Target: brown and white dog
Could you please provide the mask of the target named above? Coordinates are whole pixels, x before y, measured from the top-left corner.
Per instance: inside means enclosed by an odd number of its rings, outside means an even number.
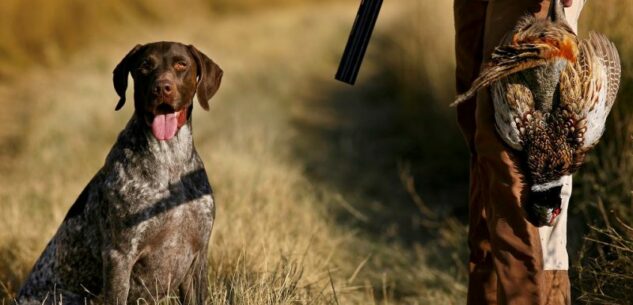
[[[131,304],[140,299],[159,300],[172,292],[178,292],[181,304],[203,304],[206,297],[207,285],[207,252],[215,211],[212,191],[202,162],[193,145],[191,123],[194,94],[204,109],[208,110],[208,100],[218,91],[223,72],[212,60],[192,46],[173,42],[158,42],[134,47],[115,68],[113,80],[115,89],[120,98],[116,111],[124,105],[128,74],[134,78],[134,114],[109,153],[103,166],[85,188],[69,211],[58,230],[45,249],[19,292],[17,299],[18,304],[82,304],[98,298],[105,304]]]

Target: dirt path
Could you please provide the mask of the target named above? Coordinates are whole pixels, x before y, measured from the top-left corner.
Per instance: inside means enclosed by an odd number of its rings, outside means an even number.
[[[464,290],[461,251],[446,257],[441,250],[462,245],[464,228],[457,222],[432,219],[432,228],[419,224],[424,221],[399,180],[397,163],[429,164],[433,156],[418,153],[418,140],[397,122],[400,117],[385,86],[358,86],[353,89],[331,80],[356,7],[356,1],[272,10],[228,17],[191,18],[174,26],[141,24],[114,32],[121,33],[107,38],[108,43],[90,47],[60,68],[31,72],[9,84],[0,85],[0,106],[8,110],[0,114],[6,128],[0,129],[0,198],[4,210],[0,218],[0,282],[9,288],[0,289],[0,294],[11,295],[83,186],[100,166],[115,137],[132,113],[131,103],[120,112],[113,112],[116,96],[111,84],[111,69],[135,43],[159,40],[173,40],[193,43],[219,63],[225,71],[222,88],[212,102],[209,114],[197,107],[194,113],[195,142],[207,166],[219,203],[218,219],[213,236],[211,288],[213,300],[236,303],[275,304],[293,301],[323,304],[333,302],[332,283],[344,304],[370,304],[379,302],[452,304],[462,302]],[[455,184],[451,160],[435,161],[436,166],[413,172],[424,181],[436,181],[427,186],[423,197],[439,204],[438,215],[445,215],[464,193],[463,176]],[[385,5],[380,19],[381,34],[407,10],[420,8],[414,0]],[[383,68],[369,58],[362,81],[366,84],[386,82],[380,76]],[[441,144],[437,149],[439,155],[459,151],[459,146]],[[447,175],[427,175],[440,169]],[[425,140],[438,141],[428,133]],[[434,119],[451,119],[442,114]],[[447,137],[456,132],[449,128]],[[448,235],[438,240],[438,233]],[[451,192],[458,196],[439,195]]]

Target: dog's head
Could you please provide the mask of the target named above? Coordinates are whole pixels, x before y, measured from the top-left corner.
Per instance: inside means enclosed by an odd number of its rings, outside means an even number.
[[[134,100],[136,115],[148,125],[155,137],[159,140],[168,140],[174,137],[180,127],[186,123],[191,114],[193,96],[197,95],[198,102],[205,110],[209,109],[208,100],[218,91],[223,73],[219,66],[208,57],[193,46],[174,42],[156,42],[143,45],[137,45],[123,58],[113,71],[113,81],[115,89],[120,98],[115,110],[120,110],[124,105],[126,100],[125,93],[127,88],[128,72],[132,75],[134,82]]]

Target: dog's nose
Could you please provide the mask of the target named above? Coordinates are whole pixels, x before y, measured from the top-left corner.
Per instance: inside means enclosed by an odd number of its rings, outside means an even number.
[[[173,88],[173,85],[171,81],[166,80],[162,80],[157,82],[156,81],[155,87],[154,85],[153,92],[154,94],[159,95],[170,96],[172,92]]]

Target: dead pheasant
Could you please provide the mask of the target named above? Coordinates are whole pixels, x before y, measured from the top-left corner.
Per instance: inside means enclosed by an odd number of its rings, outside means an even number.
[[[566,22],[560,1],[552,1],[547,20],[527,17],[520,21],[515,30],[515,34],[493,52],[491,60],[474,82],[470,90],[456,99],[453,106],[472,97],[482,88],[490,87],[495,113],[496,129],[503,141],[517,152],[529,189],[526,205],[527,219],[537,226],[551,225],[560,212],[563,177],[576,171],[582,164],[588,151],[597,144],[604,131],[606,119],[614,103],[619,85],[621,72],[619,55],[614,45],[603,34],[591,33],[588,38],[579,42],[576,35]]]

